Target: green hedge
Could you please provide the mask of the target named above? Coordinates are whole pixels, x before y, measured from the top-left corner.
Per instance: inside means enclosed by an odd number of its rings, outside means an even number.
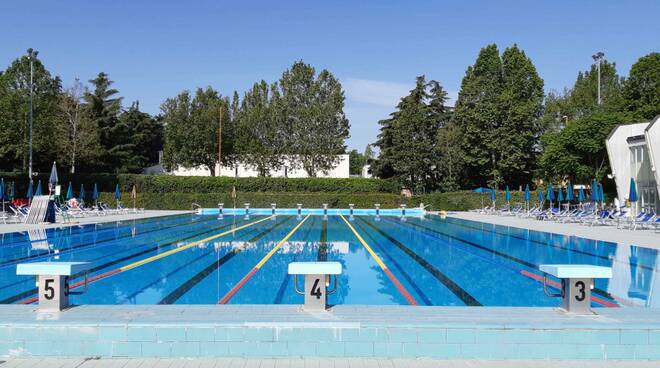
[[[481,195],[467,191],[462,192],[436,193],[417,196],[407,199],[393,193],[360,193],[356,194],[342,193],[319,193],[301,192],[293,193],[271,192],[237,192],[236,207],[243,207],[243,203],[249,202],[253,208],[269,208],[271,203],[277,203],[278,207],[285,208],[294,208],[298,202],[307,207],[321,208],[323,203],[327,203],[333,208],[348,208],[349,203],[355,204],[356,208],[373,208],[374,203],[380,203],[383,208],[394,208],[404,203],[410,207],[417,207],[421,203],[428,205],[427,209],[436,210],[463,211],[481,207]],[[196,203],[206,208],[216,208],[219,202],[223,202],[227,208],[233,206],[233,201],[229,192],[221,193],[138,193],[137,206],[142,208],[153,209],[169,209],[190,210],[192,203]],[[111,204],[115,202],[113,193],[102,193],[100,200]],[[132,202],[129,193],[123,193],[122,200],[127,206],[132,207]],[[523,194],[515,192],[512,195],[512,202],[520,202]],[[498,193],[498,205],[504,205],[504,193]],[[483,195],[484,203],[490,204],[490,195]]]
[[[310,192],[341,193],[372,192],[381,193],[399,193],[400,188],[395,182],[387,180],[362,178],[270,178],[266,177],[244,178],[222,177],[183,177],[159,175],[118,175],[119,181],[124,190],[130,190],[134,184],[140,192],[159,193],[215,193],[230,192],[235,185],[238,192]]]

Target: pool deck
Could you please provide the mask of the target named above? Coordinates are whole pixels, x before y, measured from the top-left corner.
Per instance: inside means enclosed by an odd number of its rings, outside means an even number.
[[[511,216],[484,214],[473,212],[450,212],[447,216],[467,220],[476,221],[505,226],[527,229],[564,235],[581,237],[586,238],[617,243],[627,245],[634,245],[656,249],[660,249],[660,233],[653,229],[630,230],[628,229],[617,229],[616,226],[601,226],[603,225],[590,226],[574,223],[559,223],[552,221],[542,221],[534,219],[522,218]]]
[[[193,211],[167,210],[148,210],[138,213],[130,213],[113,215],[91,216],[71,219],[69,222],[63,223],[60,222],[52,224],[48,223],[38,224],[10,223],[6,224],[0,224],[0,234],[7,233],[40,229],[47,229],[51,228],[75,226],[87,224],[102,223],[120,221],[125,221],[149,218],[181,214],[190,213],[194,213]]]
[[[58,314],[43,314],[35,311],[35,306],[9,305],[0,307],[0,357],[68,356],[73,357],[262,357],[326,357],[468,359],[513,359],[660,360],[660,309],[600,308],[597,315],[580,316],[568,315],[553,308],[363,306],[337,306],[326,312],[305,312],[295,305],[257,305],[79,306]]]

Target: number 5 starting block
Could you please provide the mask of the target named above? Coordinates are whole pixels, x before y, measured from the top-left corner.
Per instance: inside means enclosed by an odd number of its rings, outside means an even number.
[[[19,275],[30,275],[37,276],[38,280],[39,306],[39,311],[56,312],[66,309],[69,305],[69,280],[70,276],[87,271],[88,267],[88,262],[35,262],[31,263],[18,264],[16,274]],[[85,272],[85,287],[87,287],[87,275]]]
[[[288,265],[288,274],[294,275],[294,285],[295,291],[299,294],[304,295],[304,310],[318,311],[327,309],[327,296],[336,292],[338,284],[338,276],[342,271],[342,265],[338,262],[293,262]],[[300,290],[298,287],[298,275],[305,275],[304,289]],[[331,275],[334,279],[334,285],[332,289],[329,289]]]

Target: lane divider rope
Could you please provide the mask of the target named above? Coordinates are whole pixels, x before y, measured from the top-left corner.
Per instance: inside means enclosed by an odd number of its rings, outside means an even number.
[[[307,215],[304,219],[297,224],[293,229],[270,250],[245,276],[233,287],[218,301],[218,304],[227,304],[231,299],[259,270],[279,249],[307,220],[311,215]]]
[[[340,214],[339,215],[358,240],[365,248],[372,257],[407,301],[411,305],[418,305],[417,301],[414,298],[406,289],[400,281],[398,280],[381,259],[373,250],[357,231],[344,216]]]

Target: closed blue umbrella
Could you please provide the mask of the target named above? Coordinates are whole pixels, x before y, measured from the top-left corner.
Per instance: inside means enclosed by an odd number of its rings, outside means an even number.
[[[116,200],[119,200],[121,196],[121,194],[119,184],[116,184],[115,192],[114,196]]]
[[[629,194],[628,198],[630,202],[637,202],[638,200],[638,195],[637,193],[635,180],[632,178],[631,177],[630,182]]]
[[[72,182],[69,182],[67,193],[66,195],[66,199],[68,200],[74,197],[72,185]]]
[[[583,203],[585,201],[586,197],[584,191],[585,190],[581,187],[579,190],[578,195],[578,199],[579,203]]]
[[[491,192],[491,199],[493,202],[496,201],[497,197],[497,194],[495,189],[492,189]]]
[[[604,192],[603,188],[603,185],[601,184],[599,184],[599,199],[604,206],[605,198]]]
[[[92,195],[92,199],[95,200],[97,200],[99,198],[99,194],[98,190],[97,185],[98,184],[94,183]]]
[[[554,208],[553,207],[553,203],[555,199],[555,195],[553,187],[551,183],[549,183],[547,188],[546,191],[546,198],[550,203],[550,209]]]
[[[39,179],[35,192],[35,196],[39,196],[43,195],[42,191],[42,187],[41,182]]]
[[[544,193],[542,189],[540,187],[538,190],[538,202],[541,203],[544,201]]]
[[[573,187],[572,183],[569,181],[568,183],[566,195],[566,199],[568,202],[572,202],[574,200]]]
[[[26,197],[30,200],[32,199],[34,195],[33,192],[33,185],[32,181],[30,181],[28,187],[26,195]]]
[[[591,191],[591,201],[593,202],[597,202],[598,200],[598,185],[595,178],[592,180]]]
[[[83,202],[85,198],[85,194],[84,185],[81,183],[79,195],[79,198],[80,202]]]
[[[5,187],[4,178],[0,178],[0,199],[2,202],[2,208],[3,214],[5,211]]]
[[[511,195],[508,184],[506,187],[505,194],[505,199],[507,203],[510,202],[511,198]]]
[[[530,194],[529,184],[526,184],[524,195],[524,198],[525,202],[530,202],[531,198],[531,192]]]
[[[558,197],[557,199],[559,203],[563,202],[564,200],[563,189],[562,191],[561,186],[558,190]]]
[[[12,181],[12,183],[9,194],[9,198],[12,202],[16,197],[16,186],[15,181]]]

